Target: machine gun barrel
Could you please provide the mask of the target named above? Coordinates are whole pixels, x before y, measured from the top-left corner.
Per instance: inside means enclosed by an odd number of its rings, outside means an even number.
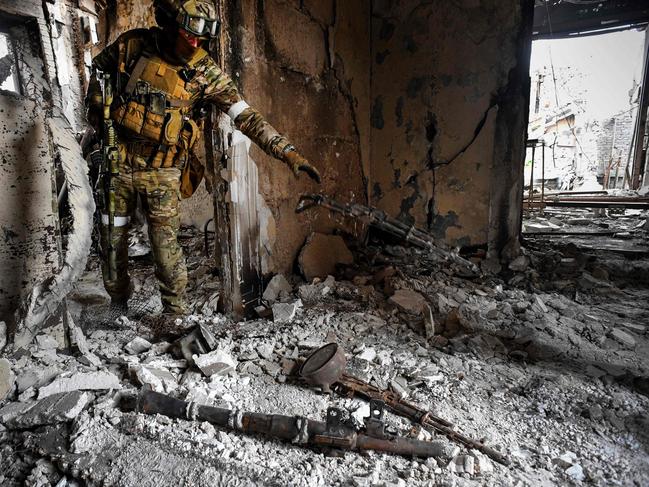
[[[313,194],[306,194],[301,197],[296,210],[298,214],[314,207],[319,206],[351,218],[366,219],[369,225],[396,237],[402,239],[419,248],[429,251],[436,260],[444,262],[450,261],[458,265],[467,275],[479,275],[479,271],[476,265],[453,252],[440,248],[433,237],[429,233],[390,217],[380,210],[353,203],[341,203],[325,195]]]
[[[326,423],[295,416],[273,415],[232,410],[189,403],[169,396],[144,389],[140,394],[137,401],[137,411],[148,414],[159,414],[173,418],[206,421],[220,427],[250,434],[258,434],[268,437],[306,446],[338,449],[356,451],[371,450],[385,452],[405,456],[412,456],[425,458],[440,456],[444,451],[438,444],[395,436],[383,433],[382,427],[371,428],[376,434],[358,433],[341,422],[342,411],[336,408],[329,408]],[[375,411],[373,416],[383,418],[382,409],[379,415]]]

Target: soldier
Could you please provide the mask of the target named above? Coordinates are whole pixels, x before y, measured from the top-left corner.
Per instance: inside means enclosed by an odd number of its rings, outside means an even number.
[[[193,118],[194,108],[199,104],[211,103],[231,118],[237,127],[267,153],[286,163],[297,176],[302,170],[319,184],[320,176],[316,168],[300,155],[292,144],[265,120],[261,114],[242,99],[234,83],[218,66],[202,46],[219,31],[219,20],[212,0],[155,0],[155,12],[158,28],[130,30],[99,54],[92,62],[96,70],[110,74],[115,98],[110,111],[110,116],[116,128],[119,152],[119,175],[114,178],[115,212],[111,241],[116,253],[116,272],[111,280],[106,254],[109,243],[107,210],[102,211],[101,239],[103,280],[113,304],[125,308],[130,292],[128,269],[128,230],[138,194],[147,220],[155,267],[165,313],[177,315],[186,313],[185,290],[187,282],[187,272],[181,247],[178,243],[180,187],[181,174],[201,133],[200,124]],[[101,125],[102,97],[100,84],[93,78],[87,96],[89,122],[97,129]]]

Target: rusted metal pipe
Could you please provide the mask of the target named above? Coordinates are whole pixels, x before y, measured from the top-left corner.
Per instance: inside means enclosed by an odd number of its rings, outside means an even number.
[[[145,389],[140,393],[137,403],[137,411],[147,414],[158,414],[178,419],[205,421],[220,427],[249,434],[258,434],[268,437],[310,447],[331,448],[355,451],[372,450],[401,455],[427,458],[441,456],[443,452],[443,445],[385,434],[377,436],[356,432],[341,422],[342,411],[335,408],[329,409],[326,423],[301,417],[245,412],[190,403]]]

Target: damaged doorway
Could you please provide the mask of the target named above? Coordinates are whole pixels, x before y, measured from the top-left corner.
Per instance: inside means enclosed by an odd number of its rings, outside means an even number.
[[[630,188],[634,145],[637,138],[637,119],[640,111],[646,31],[646,27],[576,37],[536,40],[533,44],[531,63],[531,99],[525,174],[527,206],[532,206],[532,200],[557,193],[603,194],[607,190]]]

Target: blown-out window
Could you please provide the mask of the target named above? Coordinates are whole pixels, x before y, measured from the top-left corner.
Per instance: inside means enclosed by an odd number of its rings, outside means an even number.
[[[12,40],[9,34],[0,32],[0,89],[17,93],[21,93],[18,75],[18,71],[17,60]]]

